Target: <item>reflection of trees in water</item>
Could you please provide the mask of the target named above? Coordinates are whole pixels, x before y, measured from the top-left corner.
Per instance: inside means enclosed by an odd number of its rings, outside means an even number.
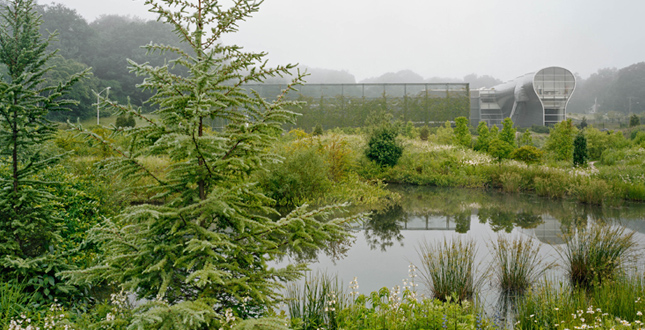
[[[456,225],[455,230],[459,233],[465,233],[469,231],[470,230],[470,226],[471,218],[472,211],[468,209],[461,212],[457,213],[453,216],[454,221]]]
[[[401,205],[397,204],[398,205],[392,205],[383,210],[373,212],[369,218],[364,222],[364,232],[366,240],[371,249],[376,249],[378,246],[383,251],[392,246],[395,240],[399,242],[402,246],[403,237],[399,223],[407,221],[406,217],[406,213]]]
[[[534,214],[529,211],[522,210],[520,211],[509,210],[505,207],[497,206],[480,207],[478,214],[479,220],[482,224],[488,223],[491,227],[493,231],[497,232],[503,230],[509,234],[516,226],[524,229],[534,228],[543,223],[542,216],[538,214]]]

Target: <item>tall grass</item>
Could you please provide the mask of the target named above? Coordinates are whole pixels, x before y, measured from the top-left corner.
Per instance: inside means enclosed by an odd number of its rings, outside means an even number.
[[[496,241],[491,244],[494,259],[492,265],[492,271],[502,292],[506,294],[522,294],[528,289],[549,269],[556,267],[554,262],[548,263],[543,261],[543,257],[540,253],[541,247],[539,242],[527,237],[517,237],[510,239],[506,236],[499,235]]]
[[[18,318],[18,316],[27,311],[32,302],[34,296],[23,292],[25,285],[14,282],[7,282],[3,283],[0,283],[0,329],[4,329],[9,323],[12,318]]]
[[[443,241],[435,244],[431,244],[426,241],[419,246],[418,251],[422,264],[421,271],[421,275],[434,298],[443,301],[448,301],[453,297],[460,301],[471,300],[480,287],[482,277],[476,278],[476,267],[475,263],[476,249],[475,241],[471,239],[465,240],[455,238],[450,241],[445,237]]]
[[[325,273],[320,272],[316,274],[309,273],[305,277],[305,281],[304,286],[294,282],[288,286],[285,294],[287,309],[290,316],[292,329],[315,330],[320,328],[329,329],[337,329],[337,316],[340,311],[347,306],[348,302],[342,283],[339,282],[337,276],[331,276]]]
[[[515,329],[583,329],[588,328],[611,329],[633,329],[625,324],[630,324],[637,328],[642,328],[644,319],[642,314],[645,310],[645,282],[642,276],[620,276],[614,280],[605,282],[589,291],[572,288],[567,285],[548,283],[538,288],[530,290],[519,302],[516,316]]]
[[[632,256],[636,246],[634,238],[634,232],[626,232],[626,228],[602,223],[596,223],[589,226],[573,228],[569,233],[563,235],[565,246],[558,250],[565,263],[567,275],[572,286],[587,289],[600,284],[617,276],[624,263]]]

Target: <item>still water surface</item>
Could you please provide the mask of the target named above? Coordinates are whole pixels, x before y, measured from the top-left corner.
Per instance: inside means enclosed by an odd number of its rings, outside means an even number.
[[[524,235],[541,241],[544,260],[561,261],[556,249],[562,245],[562,229],[572,225],[598,221],[609,221],[626,227],[628,231],[636,231],[635,238],[641,242],[645,242],[645,204],[626,204],[619,207],[603,207],[591,206],[565,200],[551,200],[530,195],[507,194],[463,189],[443,189],[430,187],[390,186],[391,190],[398,192],[402,196],[399,205],[374,214],[356,229],[354,241],[340,259],[320,252],[310,267],[314,272],[323,271],[329,274],[336,274],[346,287],[354,277],[358,278],[360,293],[368,294],[385,286],[391,288],[396,285],[402,285],[402,279],[408,279],[408,267],[411,263],[421,268],[417,249],[422,242],[426,241],[432,244],[441,241],[446,237],[473,238],[476,242],[478,250],[477,255],[478,273],[483,274],[490,264],[489,245],[499,235]],[[498,297],[491,278],[485,278],[480,297],[489,305]],[[557,268],[547,275],[554,280],[563,279],[563,268]],[[426,290],[424,284],[417,278],[421,293]]]

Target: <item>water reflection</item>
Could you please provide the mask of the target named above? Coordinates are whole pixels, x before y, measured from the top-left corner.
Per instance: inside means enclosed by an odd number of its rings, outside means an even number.
[[[474,217],[482,224],[487,225],[494,233],[503,232],[510,233],[516,228],[531,230],[534,236],[548,244],[562,244],[561,234],[574,225],[584,225],[591,221],[615,222],[620,223],[634,230],[645,233],[645,226],[640,220],[645,217],[645,207],[641,204],[626,205],[621,207],[606,207],[586,205],[566,200],[552,200],[529,195],[507,194],[465,189],[448,189],[393,185],[389,188],[402,196],[399,204],[380,211],[372,210],[372,216],[361,225],[365,239],[371,248],[385,251],[396,244],[403,246],[405,241],[402,231],[411,230],[421,230],[436,231],[445,230],[463,234],[468,233],[471,229],[471,221]]]

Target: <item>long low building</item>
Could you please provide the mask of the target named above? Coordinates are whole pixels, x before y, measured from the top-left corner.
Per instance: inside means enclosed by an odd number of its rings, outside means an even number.
[[[547,67],[536,72],[527,74],[489,89],[471,90],[471,123],[476,126],[479,121],[484,121],[490,126],[494,124],[500,125],[504,118],[511,118],[516,126],[522,127],[539,126],[551,126],[566,119],[566,107],[573,92],[576,84],[574,75],[567,69],[559,67]]]

